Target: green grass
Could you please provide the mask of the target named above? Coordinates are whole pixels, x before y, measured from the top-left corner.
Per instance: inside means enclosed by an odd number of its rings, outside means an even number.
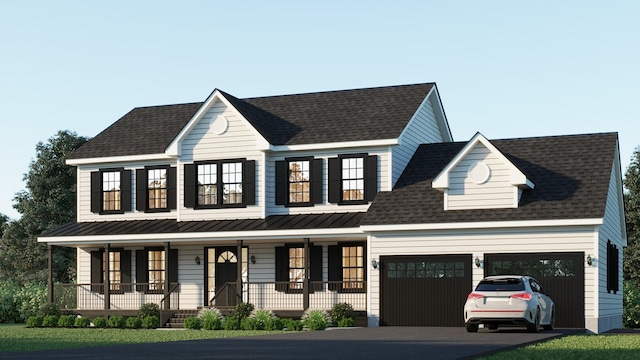
[[[77,348],[142,343],[164,342],[248,336],[281,333],[284,331],[228,331],[182,330],[139,330],[117,329],[100,329],[88,328],[82,329],[50,328],[27,328],[22,324],[11,325],[1,324],[0,329],[0,352],[19,352],[70,348]]]
[[[630,359],[638,359],[640,356],[640,335],[573,335],[565,337],[554,339],[544,342],[509,351],[498,353],[494,355],[482,358],[485,360],[499,360],[540,359],[549,360],[560,359],[593,360],[613,359],[617,360]]]

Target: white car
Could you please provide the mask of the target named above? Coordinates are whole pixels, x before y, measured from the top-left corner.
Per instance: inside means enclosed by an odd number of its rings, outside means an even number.
[[[493,331],[501,325],[526,325],[528,332],[537,332],[541,324],[545,330],[552,330],[555,322],[555,307],[553,302],[537,281],[533,277],[514,275],[504,275],[487,277],[480,282],[474,291],[469,294],[464,307],[464,319],[467,332],[477,332],[480,324],[483,324]]]

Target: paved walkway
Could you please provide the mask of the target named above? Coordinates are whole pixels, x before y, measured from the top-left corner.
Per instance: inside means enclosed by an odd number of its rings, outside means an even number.
[[[377,359],[384,358],[394,360],[425,359],[449,359],[474,358],[480,355],[568,334],[585,332],[573,329],[542,331],[533,334],[519,328],[491,331],[482,329],[477,333],[467,333],[464,328],[402,327],[373,327],[371,328],[333,329],[322,332],[305,332],[226,339],[218,339],[146,344],[142,344],[46,351],[42,352],[0,353],[0,359],[45,359],[49,360],[64,359],[218,359]]]

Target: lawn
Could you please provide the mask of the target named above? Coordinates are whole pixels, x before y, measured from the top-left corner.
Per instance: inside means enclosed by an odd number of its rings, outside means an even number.
[[[198,330],[140,330],[118,329],[102,329],[86,328],[82,329],[52,328],[26,328],[24,324],[8,325],[0,324],[0,351],[17,352],[69,348],[76,348],[125,344],[178,341],[236,337],[280,333],[284,331],[228,331],[220,330],[216,331]]]
[[[563,359],[597,360],[610,359],[620,360],[627,359],[638,359],[640,356],[640,335],[574,335],[560,338],[559,338],[509,351],[498,353],[494,355],[482,358],[485,360],[497,360],[542,359],[546,360]]]

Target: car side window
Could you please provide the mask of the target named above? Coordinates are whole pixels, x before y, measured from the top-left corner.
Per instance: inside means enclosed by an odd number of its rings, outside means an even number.
[[[530,280],[530,285],[532,290],[537,293],[541,293],[541,287],[535,280],[531,279]]]

